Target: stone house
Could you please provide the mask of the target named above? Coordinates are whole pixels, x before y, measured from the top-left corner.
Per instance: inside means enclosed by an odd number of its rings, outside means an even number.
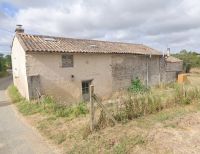
[[[18,89],[22,96],[26,97],[28,99],[32,99],[37,98],[39,94],[43,94],[53,96],[61,101],[68,102],[80,101],[81,99],[88,100],[89,96],[89,86],[93,83],[95,90],[95,94],[102,98],[108,98],[112,93],[121,89],[129,87],[131,83],[131,80],[137,77],[147,86],[156,85],[167,81],[165,77],[166,71],[165,63],[166,61],[162,54],[158,51],[142,44],[135,44],[115,42],[102,41],[81,39],[77,39],[26,34],[20,25],[16,30],[16,34],[13,40],[12,49],[12,58],[13,76],[14,84]],[[174,81],[176,76],[172,75],[172,77]]]
[[[179,73],[183,72],[183,61],[179,59],[172,56],[166,56],[165,59],[164,63],[165,67],[164,65],[164,70],[162,74],[163,79],[162,80],[166,82],[172,82],[176,81],[177,78]]]

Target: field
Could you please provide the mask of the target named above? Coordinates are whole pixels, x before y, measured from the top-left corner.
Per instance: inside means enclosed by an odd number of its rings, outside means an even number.
[[[126,153],[200,153],[200,105],[198,92],[197,92],[186,99],[177,101],[183,101],[183,103],[172,103],[170,106],[164,107],[159,104],[159,108],[152,108],[147,115],[141,112],[138,117],[131,117],[131,120],[127,118],[121,121],[115,126],[107,125],[91,133],[88,128],[89,120],[89,114],[86,106],[78,104],[68,109],[64,109],[55,105],[52,102],[46,107],[44,112],[44,105],[20,101],[20,96],[14,97],[14,100],[20,112],[25,115],[30,124],[34,126],[47,138],[65,153],[111,153],[121,154]],[[200,73],[198,69],[196,70],[192,70],[192,73],[188,75],[188,83],[184,86],[190,88],[200,87]],[[164,86],[153,88],[152,93],[161,97],[160,101],[167,100],[174,92]],[[198,98],[192,99],[193,95]],[[16,96],[16,91],[12,92]]]

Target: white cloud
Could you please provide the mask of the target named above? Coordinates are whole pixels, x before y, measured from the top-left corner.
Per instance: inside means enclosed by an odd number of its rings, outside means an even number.
[[[84,38],[99,39],[117,41],[123,41],[135,43],[143,43],[164,51],[168,47],[175,51],[178,51],[184,48],[191,50],[200,51],[200,47],[198,46],[200,39],[199,35],[200,33],[200,22],[199,18],[200,10],[200,1],[196,0],[167,0],[139,0],[100,0],[102,1],[94,0],[71,0],[67,1],[63,0],[58,1],[52,0],[46,0],[42,1],[36,0],[35,1],[19,0],[12,1],[8,0],[10,4],[18,8],[18,10],[14,17],[5,17],[0,12],[0,24],[5,25],[4,28],[12,28],[14,31],[14,26],[19,23],[24,25],[25,31],[29,33],[33,33],[71,37]],[[1,5],[2,0],[0,0]]]

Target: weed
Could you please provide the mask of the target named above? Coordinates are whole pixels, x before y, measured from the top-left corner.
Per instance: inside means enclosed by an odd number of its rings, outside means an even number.
[[[172,118],[177,117],[183,115],[184,115],[184,111],[179,111],[171,113],[169,112],[163,112],[162,114],[162,112],[155,116],[154,119],[155,121],[159,122],[163,122],[164,121],[174,119]]]
[[[143,136],[139,135],[136,135],[136,136],[132,138],[128,137],[126,137],[122,139],[121,139],[120,143],[115,146],[113,150],[113,153],[118,154],[123,154],[128,153],[128,149],[131,147],[133,147],[137,145],[141,145],[145,143],[146,142]]]
[[[131,86],[127,89],[131,92],[140,93],[148,91],[148,88],[144,85],[142,83],[138,77],[135,77],[137,78],[131,81]]]
[[[85,125],[87,126],[83,128],[82,131],[82,138],[85,139],[91,134],[91,130],[89,126],[90,125]]]
[[[37,113],[42,113],[50,115],[54,115],[57,117],[66,117],[75,118],[82,115],[86,115],[89,111],[85,103],[82,102],[75,105],[67,106],[59,104],[51,97],[47,96],[43,97],[40,101],[41,102],[36,102],[28,101],[20,95],[17,89],[16,89],[13,85],[8,88],[9,94],[13,102],[17,103],[17,106],[20,112],[25,115],[31,115]]]
[[[114,150],[114,153],[119,154],[123,154],[127,153],[126,148],[126,144],[123,142],[119,144],[114,148],[113,152]]]
[[[149,114],[156,113],[164,109],[174,107],[178,105],[182,106],[183,105],[187,105],[191,103],[196,101],[197,103],[200,98],[200,90],[197,88],[187,88],[187,86],[182,85],[175,83],[171,83],[166,86],[166,88],[168,92],[167,94],[158,93],[151,90],[146,93],[133,93],[127,92],[128,95],[121,101],[120,102],[120,107],[117,108],[117,111],[112,111],[112,109],[110,109],[110,111],[113,115],[116,120],[121,122],[124,123],[130,120]],[[101,114],[99,119],[99,123],[98,123],[101,127],[99,128],[105,128],[108,124],[106,118],[106,117]],[[162,114],[162,111],[161,113],[157,120],[161,121],[167,120],[177,115],[169,114]],[[178,112],[175,113],[182,115],[182,111]],[[139,80],[137,80],[137,84],[134,85],[138,85]],[[168,89],[169,87],[170,91]]]
[[[66,140],[66,135],[63,133],[59,133],[55,135],[50,137],[52,139],[57,143],[55,144],[60,144]]]
[[[22,98],[17,89],[14,85],[12,85],[8,87],[8,92],[12,102],[14,103],[19,102]]]

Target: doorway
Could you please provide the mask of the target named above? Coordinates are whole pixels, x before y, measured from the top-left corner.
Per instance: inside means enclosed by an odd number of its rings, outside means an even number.
[[[29,76],[28,78],[28,82],[29,94],[29,98],[32,99],[36,99],[40,97],[41,90],[40,87],[40,79],[39,75],[35,75],[37,76]]]
[[[82,97],[84,101],[88,102],[90,99],[90,86],[92,82],[92,80],[84,80],[86,81],[82,81]]]

